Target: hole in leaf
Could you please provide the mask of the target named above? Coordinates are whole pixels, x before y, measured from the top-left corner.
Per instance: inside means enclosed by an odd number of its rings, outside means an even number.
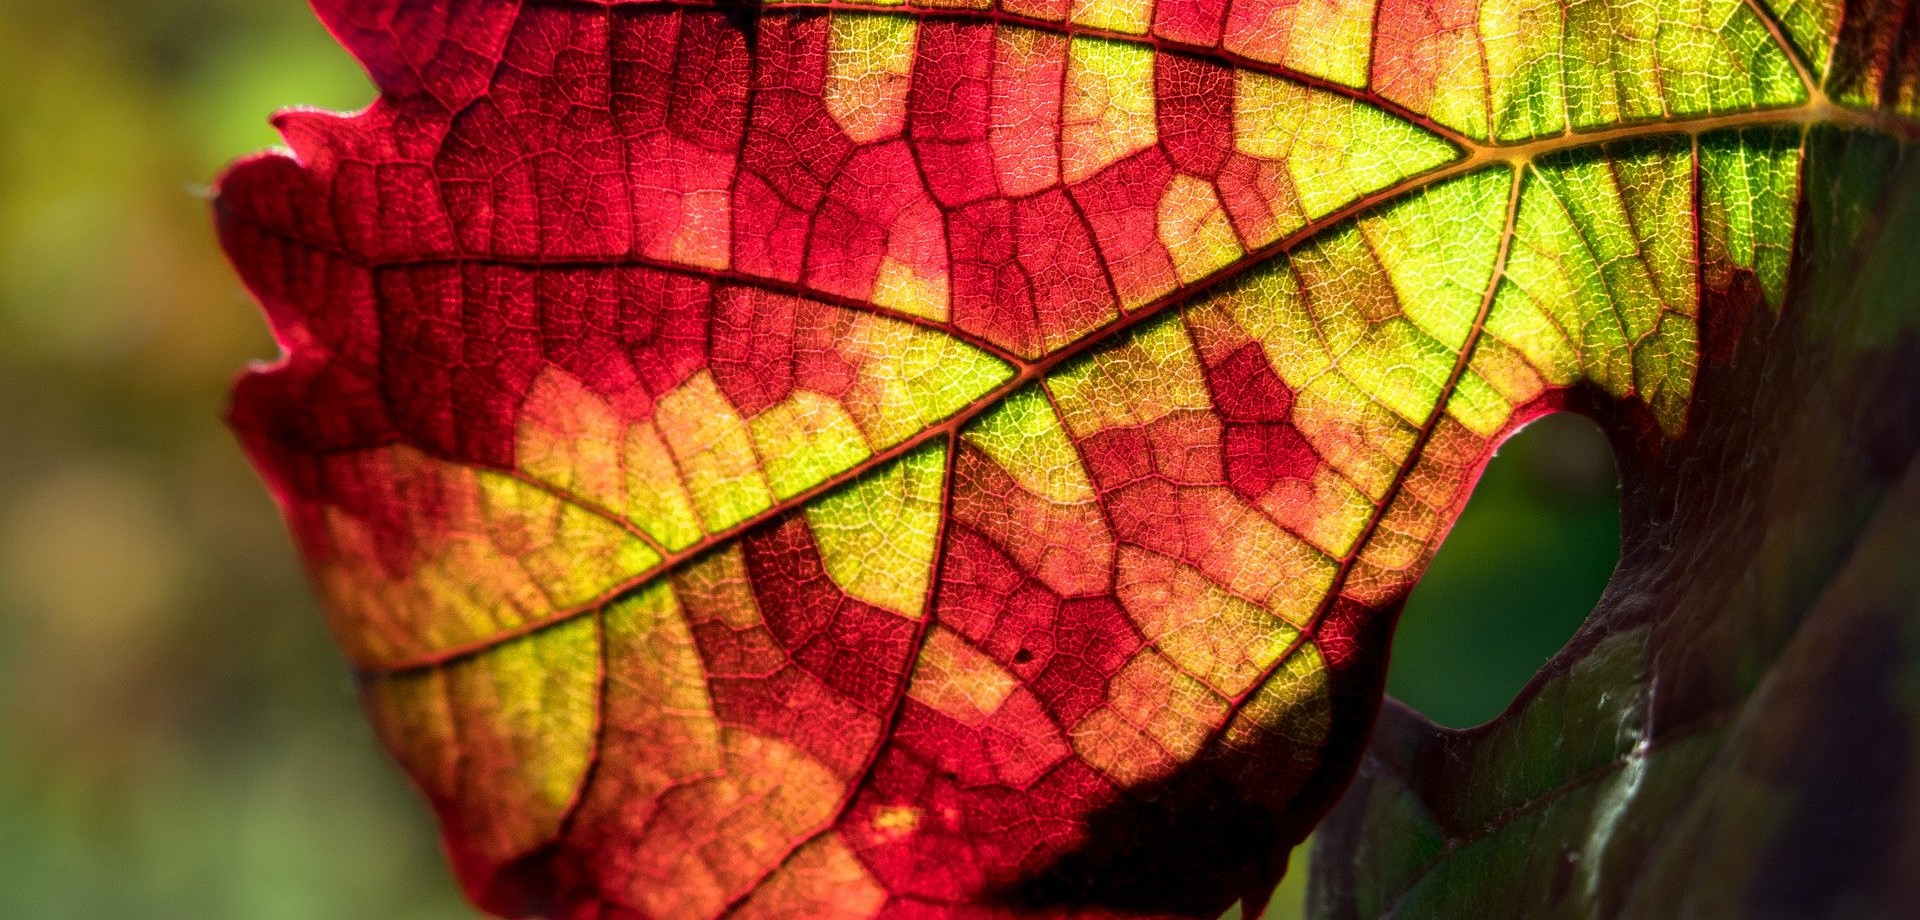
[[[1439,725],[1458,728],[1479,724],[1499,714],[1549,658],[1567,642],[1599,599],[1619,558],[1620,520],[1617,472],[1611,448],[1596,425],[1583,417],[1562,413],[1539,419],[1509,439],[1490,462],[1461,516],[1408,601],[1394,639],[1386,690]]]

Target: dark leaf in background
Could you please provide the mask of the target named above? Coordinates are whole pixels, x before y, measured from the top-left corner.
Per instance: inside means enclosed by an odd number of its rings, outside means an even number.
[[[1674,442],[1638,435],[1632,421],[1600,408],[1594,413],[1614,435],[1623,471],[1625,531],[1621,564],[1595,614],[1507,714],[1467,732],[1439,729],[1399,705],[1387,705],[1353,788],[1317,835],[1311,914],[1329,918],[1730,918],[1901,917],[1920,911],[1920,468],[1920,275],[1913,268],[1920,231],[1920,166],[1909,149],[1877,137],[1820,130],[1809,144],[1795,286],[1779,319],[1760,316],[1729,336],[1729,355],[1705,365],[1687,434]]]

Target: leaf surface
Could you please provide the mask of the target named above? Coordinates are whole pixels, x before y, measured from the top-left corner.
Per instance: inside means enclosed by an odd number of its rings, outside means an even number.
[[[1621,565],[1593,617],[1503,716],[1470,731],[1441,730],[1396,703],[1387,705],[1354,786],[1316,836],[1313,914],[1324,917],[1620,918],[1908,916],[1920,907],[1916,887],[1915,673],[1920,656],[1920,463],[1920,281],[1910,269],[1920,217],[1920,162],[1885,138],[1819,131],[1809,142],[1804,168],[1808,183],[1791,313],[1744,329],[1729,361],[1705,364],[1687,434],[1677,439],[1639,440],[1604,406],[1591,411],[1615,432],[1623,467],[1625,537]]]
[[[1696,437],[1706,370],[1794,305],[1809,139],[1844,131],[1911,141],[1920,44],[1905,8],[1700,0],[1635,3],[1198,0],[906,4],[320,0],[319,15],[376,78],[381,98],[350,117],[294,109],[277,117],[289,148],[235,165],[215,206],[223,241],[286,352],[238,382],[231,418],[284,509],[383,738],[435,806],[468,894],[495,913],[580,918],[1215,915],[1238,897],[1262,901],[1297,843],[1347,784],[1375,715],[1391,620],[1495,444],[1524,421],[1565,406],[1607,407],[1649,445]]]

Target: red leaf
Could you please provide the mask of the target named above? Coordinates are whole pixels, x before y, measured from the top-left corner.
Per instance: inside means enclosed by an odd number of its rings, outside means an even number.
[[[378,81],[381,99],[351,117],[294,110],[278,119],[291,148],[236,165],[216,205],[222,241],[269,316],[286,358],[239,381],[231,418],[283,506],[383,737],[435,805],[466,890],[489,911],[568,918],[1205,915],[1264,899],[1296,844],[1348,782],[1374,715],[1391,619],[1495,444],[1522,422],[1568,404],[1606,405],[1652,443],[1686,436],[1702,365],[1787,303],[1808,126],[1914,137],[1909,25],[1722,0],[1669,0],[1658,31],[1599,49],[1575,42],[1643,14],[1490,1],[1475,12],[1404,3],[936,3],[914,8],[795,3],[322,0],[318,12]]]

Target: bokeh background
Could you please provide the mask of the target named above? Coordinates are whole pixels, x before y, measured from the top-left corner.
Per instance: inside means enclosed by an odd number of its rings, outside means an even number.
[[[264,117],[283,104],[355,109],[371,98],[370,84],[298,0],[7,0],[0,4],[0,916],[20,920],[422,920],[469,917],[443,868],[426,811],[381,754],[357,711],[348,674],[314,608],[271,503],[220,421],[228,381],[247,361],[271,358],[274,346],[219,253],[210,228],[206,190],[225,161],[276,141]],[[1595,430],[1579,420],[1548,419],[1504,448],[1407,611],[1389,688],[1443,724],[1470,725],[1495,715],[1589,610],[1616,557],[1618,523],[1611,462]],[[1296,916],[1303,872],[1294,873],[1269,917]]]

